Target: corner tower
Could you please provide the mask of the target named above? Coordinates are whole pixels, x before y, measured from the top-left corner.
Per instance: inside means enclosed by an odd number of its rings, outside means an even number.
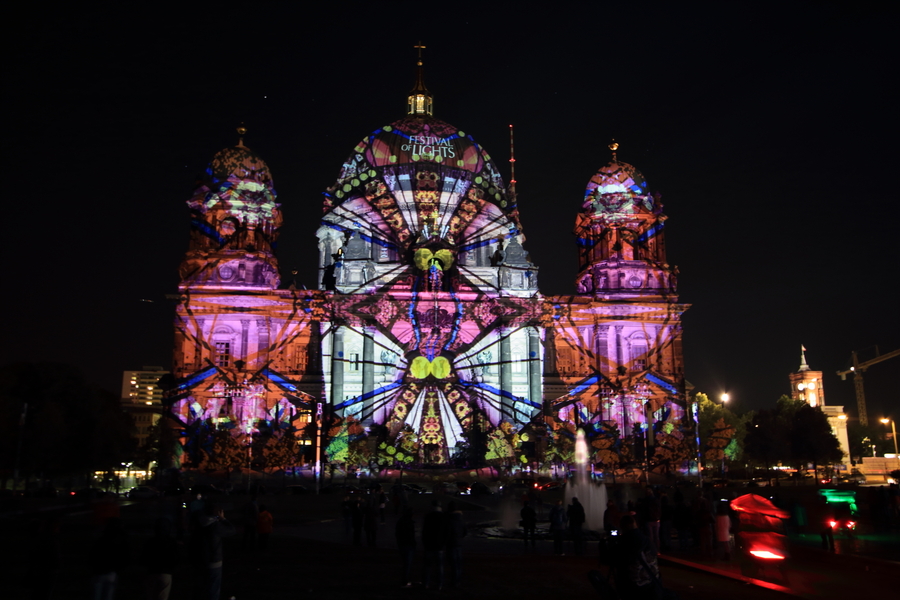
[[[274,248],[282,218],[269,168],[240,138],[238,144],[216,153],[190,199],[191,233],[188,250],[181,264],[178,303],[176,310],[173,372],[177,384],[166,397],[170,418],[180,440],[180,465],[214,469],[234,467],[235,447],[250,446],[262,448],[253,452],[255,467],[266,466],[267,452],[277,446],[294,453],[321,391],[321,372],[316,351],[319,344],[317,318],[324,312],[319,292],[279,288],[278,267]]]
[[[548,408],[548,425],[557,430],[573,432],[577,428],[584,429],[586,436],[605,448],[623,444],[636,455],[655,444],[665,445],[667,450],[656,455],[656,465],[680,469],[688,448],[681,432],[686,422],[681,316],[690,307],[677,303],[675,269],[667,263],[663,234],[664,217],[659,195],[650,194],[645,177],[634,167],[617,159],[618,144],[612,143],[612,161],[598,170],[588,184],[575,224],[579,265],[575,296],[547,298],[549,319],[545,383]],[[613,462],[613,453],[606,453],[609,468],[629,454],[620,450]]]
[[[188,202],[191,213],[191,235],[189,248],[180,267],[180,290],[204,288],[227,289],[276,289],[279,283],[278,267],[273,248],[282,222],[280,207],[277,203],[271,175],[265,162],[242,143],[246,130],[243,126],[238,129],[240,136],[237,146],[224,149],[216,154],[207,168],[203,179]]]
[[[612,150],[612,160],[592,177],[586,189],[582,208],[576,219],[575,232],[579,248],[579,274],[575,282],[578,293],[611,299],[666,297],[676,301],[676,269],[667,263],[663,228],[667,217],[662,212],[661,196],[649,194],[644,177],[636,168],[617,159],[618,144],[614,142],[608,147]]]

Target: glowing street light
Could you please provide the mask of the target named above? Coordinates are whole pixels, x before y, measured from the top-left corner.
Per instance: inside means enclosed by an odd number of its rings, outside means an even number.
[[[721,469],[722,477],[725,478],[725,448],[722,449]],[[728,392],[720,394],[720,399],[723,406],[729,402],[730,396]]]
[[[886,425],[889,421],[891,425],[892,435],[893,441],[895,449],[895,457],[900,457],[900,452],[898,452],[898,445],[896,432],[895,423],[893,419],[883,418],[879,421]]]

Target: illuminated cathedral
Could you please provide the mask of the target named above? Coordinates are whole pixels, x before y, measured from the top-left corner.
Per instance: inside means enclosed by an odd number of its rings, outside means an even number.
[[[325,191],[317,237],[319,277],[317,290],[298,289],[281,281],[274,249],[282,218],[267,164],[241,142],[216,154],[189,203],[192,224],[189,248],[181,265],[173,370],[178,386],[170,392],[171,415],[179,433],[181,465],[192,466],[211,429],[245,436],[273,430],[288,431],[299,443],[321,447],[321,460],[346,460],[339,450],[362,436],[374,438],[385,455],[408,465],[444,465],[460,458],[537,463],[554,443],[582,429],[599,441],[594,447],[615,451],[624,444],[661,445],[689,426],[685,405],[680,317],[688,306],[678,303],[676,269],[667,262],[662,207],[638,169],[618,160],[614,143],[611,161],[590,177],[581,206],[573,202],[574,244],[580,267],[572,296],[544,296],[539,291],[539,269],[527,254],[513,184],[506,186],[493,160],[470,133],[433,117],[433,99],[423,82],[420,58],[416,85],[409,95],[406,116],[363,137],[343,163],[337,181]]]

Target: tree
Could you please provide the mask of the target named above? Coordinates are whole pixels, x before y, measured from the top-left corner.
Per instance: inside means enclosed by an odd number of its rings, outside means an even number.
[[[574,425],[568,423],[558,430],[552,430],[548,432],[548,446],[545,456],[545,462],[550,465],[561,466],[567,469],[570,464],[574,462],[575,448],[575,438]]]
[[[880,439],[880,431],[872,425],[862,426],[857,419],[848,423],[848,438],[850,456],[853,461],[861,462],[863,457],[872,455],[871,445],[881,440]]]
[[[812,463],[816,472],[819,465],[828,464],[840,461],[843,456],[839,442],[833,433],[827,417],[820,408],[805,404],[792,414],[792,425],[790,435],[792,458],[799,468],[805,467],[806,463]]]
[[[82,474],[89,478],[92,472],[116,468],[133,453],[134,443],[132,438],[133,420],[122,410],[119,398],[115,394],[89,384],[78,369],[69,365],[52,363],[18,363],[0,368],[0,427],[2,471],[9,474],[16,466],[16,456],[20,457],[19,467],[26,478],[35,477],[49,478]]]
[[[723,404],[710,401],[705,393],[697,393],[694,400],[699,404],[699,431],[701,443],[704,447],[703,456],[706,460],[715,461],[721,461],[726,458],[730,460],[740,460],[743,453],[743,439],[746,428],[745,424],[752,417],[752,413],[743,417],[736,415]]]
[[[593,451],[592,463],[600,465],[603,469],[608,470],[614,474],[620,463],[620,457],[617,449],[620,439],[620,434],[616,421],[604,422],[604,426],[599,429],[590,441],[590,446]]]
[[[651,469],[662,468],[666,473],[679,468],[686,462],[695,459],[693,436],[686,433],[682,426],[673,417],[656,424],[655,445],[650,462]]]
[[[775,410],[764,410],[755,415],[747,430],[745,441],[745,452],[750,459],[765,466],[767,474],[771,465],[779,462],[793,465],[803,470],[808,462],[816,466],[839,461],[842,456],[839,443],[832,431],[826,415],[819,408],[815,408],[800,400],[793,400],[785,395],[777,400]]]
[[[790,457],[789,432],[788,423],[780,417],[777,410],[762,410],[755,414],[752,420],[748,425],[744,443],[744,453],[750,461],[764,466],[768,477],[770,467],[780,462],[787,462]]]

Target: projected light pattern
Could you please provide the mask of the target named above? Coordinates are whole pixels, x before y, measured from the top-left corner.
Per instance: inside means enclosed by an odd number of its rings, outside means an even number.
[[[527,253],[514,195],[508,192],[488,153],[468,134],[428,115],[404,118],[365,137],[353,150],[334,185],[325,192],[319,243],[319,291],[280,289],[273,247],[282,220],[267,166],[243,145],[217,153],[204,181],[189,202],[193,221],[190,247],[182,266],[181,300],[177,311],[175,373],[181,378],[171,397],[189,462],[210,427],[242,434],[287,427],[297,434],[322,406],[326,454],[331,460],[346,461],[354,441],[373,435],[387,454],[420,464],[446,464],[465,452],[487,459],[512,460],[533,435],[569,436],[579,427],[593,435],[638,436],[649,430],[665,435],[684,418],[680,318],[687,306],[675,303],[675,269],[665,263],[661,206],[636,168],[614,160],[591,180],[576,225],[581,270],[576,297],[543,297],[538,291],[538,270]]]

